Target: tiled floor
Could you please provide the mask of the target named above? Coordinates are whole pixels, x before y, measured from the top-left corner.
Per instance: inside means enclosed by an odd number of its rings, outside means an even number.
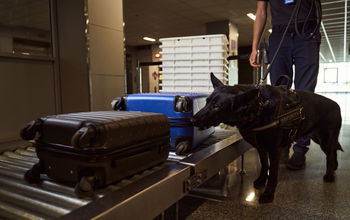
[[[197,219],[294,219],[302,220],[305,219],[350,219],[350,125],[343,125],[339,140],[345,152],[338,152],[338,158],[339,166],[336,172],[336,183],[324,183],[322,179],[326,168],[326,162],[325,155],[318,146],[313,142],[307,155],[307,162],[306,169],[299,171],[290,171],[281,165],[279,179],[274,202],[269,204],[258,204],[257,199],[260,192],[253,188],[253,182],[260,170],[257,152],[253,149],[246,153],[245,158],[245,169],[246,173],[242,175],[238,172],[240,167],[240,161],[235,161],[223,172],[210,182],[201,190],[193,193],[197,197],[189,196],[180,201],[179,212],[179,218],[188,220]]]

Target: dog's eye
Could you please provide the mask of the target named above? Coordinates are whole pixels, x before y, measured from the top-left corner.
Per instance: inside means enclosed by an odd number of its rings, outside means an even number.
[[[221,108],[221,106],[220,105],[216,105],[215,103],[214,108],[214,110],[220,110]]]

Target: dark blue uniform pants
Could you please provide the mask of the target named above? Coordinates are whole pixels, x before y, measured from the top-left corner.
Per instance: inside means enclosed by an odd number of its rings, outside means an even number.
[[[270,78],[272,86],[275,84],[280,75],[288,75],[293,80],[294,78],[294,87],[298,90],[304,90],[314,92],[316,86],[319,67],[319,59],[320,33],[310,40],[304,40],[300,38],[293,32],[286,33],[286,35],[280,50],[274,62],[271,67]],[[269,59],[271,60],[276,51],[283,34],[280,32],[274,32],[270,35],[269,42]],[[307,146],[310,144],[310,138],[308,137],[297,139],[293,149],[296,152],[301,152],[305,153],[309,150]],[[293,63],[295,66],[295,72],[293,76]]]

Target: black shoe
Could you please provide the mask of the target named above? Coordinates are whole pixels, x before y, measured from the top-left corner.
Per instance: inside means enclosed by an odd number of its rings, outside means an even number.
[[[300,170],[305,168],[305,162],[306,160],[305,153],[298,152],[294,152],[294,153],[290,159],[288,161],[286,165],[287,167],[288,168],[292,170]]]
[[[287,163],[289,159],[289,149],[291,148],[287,147],[283,147],[281,152],[280,163],[281,164],[287,164]]]

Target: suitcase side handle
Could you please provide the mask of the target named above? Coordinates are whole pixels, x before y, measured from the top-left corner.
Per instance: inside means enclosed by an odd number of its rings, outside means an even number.
[[[33,140],[35,138],[36,132],[40,131],[42,127],[43,121],[40,119],[36,119],[38,120],[34,120],[28,123],[27,126],[22,129],[21,128],[20,134],[21,138],[25,140]]]
[[[88,126],[80,128],[79,130],[75,132],[75,133],[72,137],[71,141],[71,145],[76,148],[84,148],[88,146],[92,141],[95,137],[96,130],[93,125],[88,125]]]
[[[192,112],[193,110],[193,104],[192,99],[186,96],[176,95],[174,99],[174,111],[177,112],[183,113],[188,112]]]
[[[126,102],[125,97],[121,96],[121,97],[116,98],[112,100],[111,105],[113,110],[121,111],[122,110],[126,110]]]

